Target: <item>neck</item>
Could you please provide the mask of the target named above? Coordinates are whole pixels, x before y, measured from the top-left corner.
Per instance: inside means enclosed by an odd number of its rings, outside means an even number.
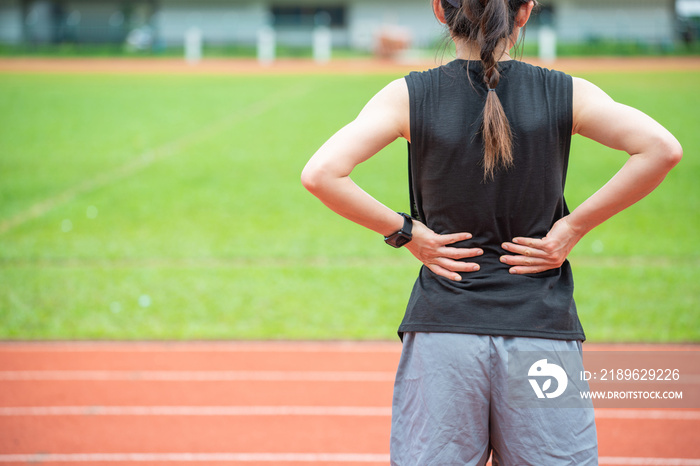
[[[456,46],[456,58],[467,60],[480,60],[480,46],[474,42],[457,38],[453,38]],[[519,31],[514,31],[515,41],[513,38],[503,39],[495,49],[495,57],[496,61],[504,61],[511,60],[510,50],[514,45],[517,40]],[[510,47],[504,47],[505,41],[509,40]]]

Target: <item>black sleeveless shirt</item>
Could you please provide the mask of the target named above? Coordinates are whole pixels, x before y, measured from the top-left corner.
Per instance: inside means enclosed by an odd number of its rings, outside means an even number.
[[[501,78],[496,90],[510,124],[513,135],[513,167],[497,170],[493,180],[484,181],[483,146],[480,128],[487,91],[483,81],[481,61],[456,60],[444,66],[406,76],[410,99],[410,127],[409,162],[412,214],[437,233],[471,232],[474,238],[454,246],[483,248],[483,256],[464,260],[480,263],[481,270],[462,274],[461,283],[439,277],[423,265],[415,284],[399,332],[442,332],[584,340],[585,336],[578,318],[573,297],[573,278],[568,260],[560,268],[536,274],[516,275],[508,273],[509,266],[500,262],[500,256],[509,253],[501,248],[501,244],[517,236],[544,237],[556,221],[569,213],[563,196],[572,131],[572,79],[568,75],[513,60],[499,63]]]

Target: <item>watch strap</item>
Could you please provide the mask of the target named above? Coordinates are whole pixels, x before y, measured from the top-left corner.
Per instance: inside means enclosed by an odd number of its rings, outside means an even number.
[[[404,223],[401,229],[391,235],[385,237],[385,242],[391,246],[397,248],[401,247],[411,241],[412,237],[412,225],[413,227],[412,218],[406,213],[398,212],[404,219]]]

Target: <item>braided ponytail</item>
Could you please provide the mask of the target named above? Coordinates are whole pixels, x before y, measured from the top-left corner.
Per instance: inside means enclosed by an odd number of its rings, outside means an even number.
[[[461,0],[461,7],[459,0],[442,0],[446,22],[453,36],[478,44],[483,68],[483,80],[487,89],[481,129],[484,142],[484,156],[483,163],[485,180],[492,179],[497,168],[507,168],[513,164],[512,146],[512,133],[508,120],[496,91],[500,79],[497,58],[507,51],[508,44],[507,40],[512,33],[517,12],[520,6],[529,0]]]

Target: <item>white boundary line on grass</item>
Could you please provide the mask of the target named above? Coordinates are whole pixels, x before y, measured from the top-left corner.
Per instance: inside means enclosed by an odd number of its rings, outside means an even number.
[[[258,116],[280,104],[289,98],[294,98],[310,91],[309,85],[300,86],[269,95],[263,100],[251,104],[212,122],[208,122],[199,128],[182,136],[155,148],[149,149],[120,166],[97,173],[81,182],[37,203],[8,219],[0,221],[0,235],[33,219],[43,216],[58,206],[64,204],[81,195],[111,184],[146,169],[155,163],[169,158],[181,152],[183,147],[203,141],[230,126],[239,122]]]
[[[291,462],[320,463],[381,463],[385,464],[389,462],[389,454],[353,453],[89,453],[67,454],[40,454],[0,454],[0,463],[41,463],[64,462],[186,462],[194,463],[229,462],[268,462],[272,463]],[[649,466],[700,466],[700,459],[675,458],[633,457],[619,457],[608,456],[599,458],[599,465]]]

